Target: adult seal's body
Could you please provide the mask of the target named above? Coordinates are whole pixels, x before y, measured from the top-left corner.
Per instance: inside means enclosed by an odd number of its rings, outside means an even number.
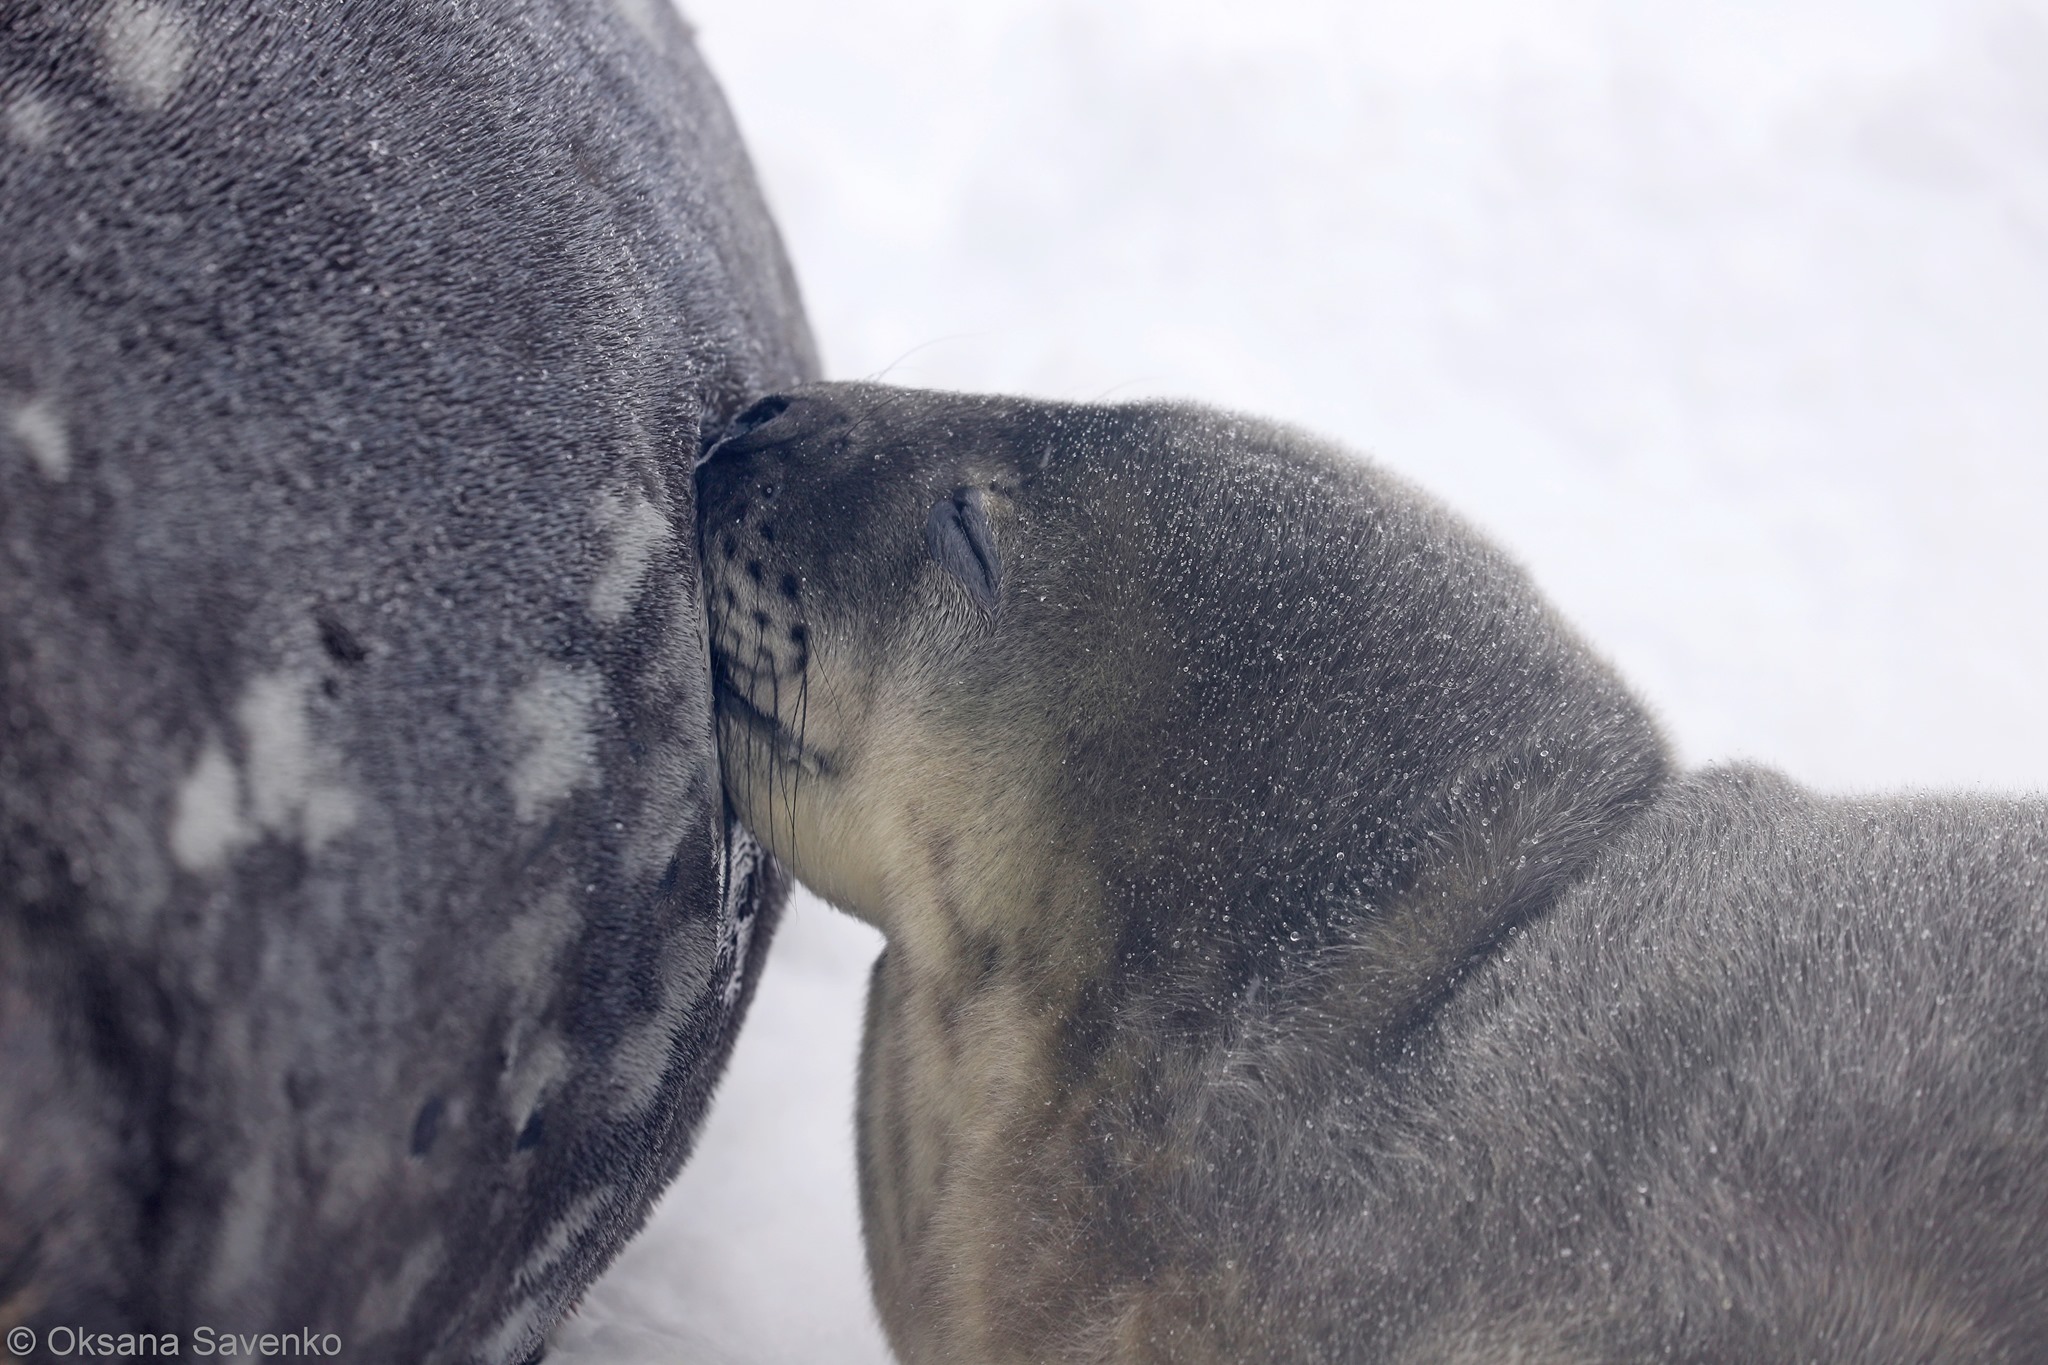
[[[1346,456],[1259,422],[1170,406],[1085,407],[832,386],[775,398],[749,412],[698,475],[725,770],[738,808],[802,880],[887,933],[871,992],[859,1122],[866,1237],[884,1323],[906,1361],[1891,1361],[2040,1359],[2048,1333],[2048,810],[2010,801],[1821,799],[1758,770],[1674,774],[1645,712],[1498,554],[1410,489]]]
[[[240,0],[6,0],[0,7],[0,1319],[60,1353],[67,1332],[174,1336],[190,1359],[195,1333],[333,1335],[351,1362],[518,1362],[631,1233],[683,1157],[743,1010],[780,876],[724,818],[690,529],[697,430],[812,372],[811,348],[789,272],[718,91],[665,0],[402,1],[341,7]]]

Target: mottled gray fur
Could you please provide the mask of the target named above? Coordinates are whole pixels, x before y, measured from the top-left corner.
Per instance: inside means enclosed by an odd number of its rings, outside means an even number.
[[[1823,798],[1753,769],[1674,774],[1647,714],[1500,555],[1421,496],[1363,462],[1266,423],[1172,405],[1081,406],[823,385],[769,400],[748,413],[698,476],[724,760],[734,802],[796,874],[889,935],[871,996],[860,1115],[866,1236],[884,1325],[907,1361],[1883,1362],[2041,1360],[2048,1336],[2048,806],[2009,800]]]
[[[792,280],[725,108],[686,31],[663,0],[380,0],[8,0],[0,6],[0,1326],[177,1332],[192,1356],[192,1329],[335,1332],[351,1361],[518,1361],[623,1242],[682,1159],[737,1024],[780,892],[779,876],[722,814],[691,533],[697,432],[815,367]]]

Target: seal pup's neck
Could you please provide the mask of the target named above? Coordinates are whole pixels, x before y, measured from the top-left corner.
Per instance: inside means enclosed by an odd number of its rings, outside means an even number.
[[[862,869],[860,881],[829,884],[825,898],[883,931],[892,952],[921,973],[986,976],[999,968],[1029,964],[1031,974],[1047,981],[1086,975],[1106,962],[1106,881],[1091,848],[1090,832],[1057,803],[1060,753],[1021,734],[995,750],[955,731],[943,713],[907,699],[876,704],[872,753],[897,755],[897,761],[870,762],[854,809],[819,823],[841,825],[840,839],[862,845],[862,856],[828,861]]]

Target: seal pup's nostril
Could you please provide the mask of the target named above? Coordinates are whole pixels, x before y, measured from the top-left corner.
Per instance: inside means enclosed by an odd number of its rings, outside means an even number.
[[[699,468],[717,456],[721,450],[738,442],[751,433],[772,422],[790,408],[790,399],[780,396],[771,396],[758,401],[743,411],[721,430],[711,434],[700,451],[696,464]]]
[[[733,422],[727,433],[727,438],[736,437],[768,423],[788,409],[791,400],[783,396],[771,396],[758,401],[742,412]]]

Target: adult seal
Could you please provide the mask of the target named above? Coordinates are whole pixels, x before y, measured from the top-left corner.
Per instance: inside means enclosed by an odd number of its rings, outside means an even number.
[[[887,934],[870,995],[858,1125],[866,1240],[883,1323],[906,1362],[2032,1360],[2048,1346],[2048,808],[2006,800],[1828,800],[1753,768],[1675,773],[1646,712],[1501,555],[1411,488],[1306,436],[1249,419],[1165,404],[1099,407],[825,385],[755,406],[698,474],[727,788],[750,826],[801,879]]]
[[[781,878],[723,815],[691,533],[697,433],[815,369],[794,284],[727,112],[685,29],[661,0],[404,1],[335,9],[235,0],[11,0],[0,8],[0,1327],[110,1339],[307,1333],[355,1361],[518,1362],[631,1233],[683,1158],[740,1020]]]

